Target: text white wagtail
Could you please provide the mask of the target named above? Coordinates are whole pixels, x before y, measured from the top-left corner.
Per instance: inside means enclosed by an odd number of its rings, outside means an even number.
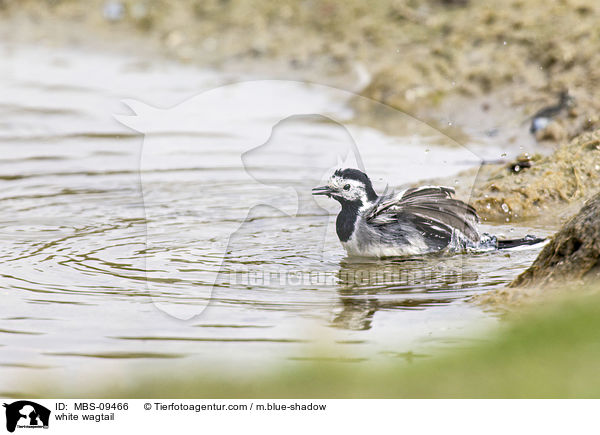
[[[478,231],[477,226],[479,219],[474,208],[460,200],[453,198],[454,189],[446,187],[428,186],[408,189],[398,194],[384,194],[380,196],[376,193],[368,176],[358,169],[337,169],[326,185],[312,189],[312,195],[326,195],[340,202],[342,208],[336,219],[336,233],[349,256],[378,257],[411,256],[444,251],[461,251],[467,249],[499,249],[539,243],[544,239],[529,235],[521,239],[507,240],[499,240],[495,237]]]

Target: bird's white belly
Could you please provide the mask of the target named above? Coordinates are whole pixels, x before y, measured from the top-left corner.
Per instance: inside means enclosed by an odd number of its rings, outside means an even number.
[[[348,256],[367,257],[375,257],[377,258],[421,255],[428,252],[427,246],[425,244],[417,242],[401,246],[396,246],[377,244],[376,243],[364,245],[365,244],[358,244],[355,237],[351,237],[347,242],[341,242],[348,255]]]

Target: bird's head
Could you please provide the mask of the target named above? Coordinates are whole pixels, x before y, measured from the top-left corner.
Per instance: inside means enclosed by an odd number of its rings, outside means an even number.
[[[335,199],[343,205],[347,203],[357,204],[359,207],[370,202],[375,201],[378,197],[372,186],[370,179],[366,174],[356,169],[346,168],[348,169],[337,169],[329,179],[326,185],[311,189],[313,195],[326,195]]]

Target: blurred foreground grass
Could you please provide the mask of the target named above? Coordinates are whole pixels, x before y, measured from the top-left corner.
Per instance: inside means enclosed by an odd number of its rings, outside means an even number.
[[[175,373],[166,366],[164,373],[140,374],[128,379],[126,387],[117,382],[107,383],[98,391],[62,391],[50,388],[49,396],[70,397],[74,395],[111,397],[200,398],[553,398],[600,398],[600,295],[588,295],[542,307],[510,319],[495,336],[468,349],[450,351],[446,354],[427,360],[417,360],[411,364],[385,365],[361,365],[333,363],[308,363],[303,367],[292,370],[230,377],[226,374],[197,368],[190,371]]]

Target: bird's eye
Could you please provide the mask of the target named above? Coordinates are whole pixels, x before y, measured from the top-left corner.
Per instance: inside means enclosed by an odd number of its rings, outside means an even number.
[[[349,185],[351,184],[347,184],[342,188],[347,191],[348,190],[349,190],[351,186]]]

